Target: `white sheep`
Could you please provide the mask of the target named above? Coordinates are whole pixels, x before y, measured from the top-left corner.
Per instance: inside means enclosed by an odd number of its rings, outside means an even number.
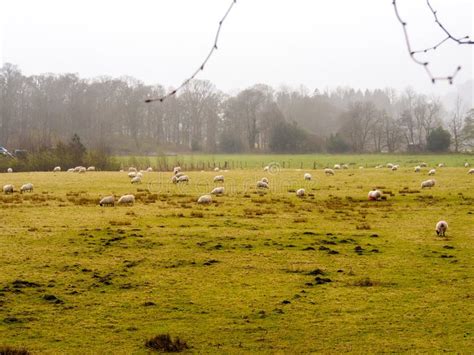
[[[440,235],[444,237],[446,232],[448,228],[448,225],[446,221],[442,220],[442,221],[437,222],[436,227],[435,229],[438,236],[440,236]]]
[[[340,169],[341,169],[341,168],[340,164],[335,164],[333,168],[337,170]]]
[[[133,205],[135,201],[135,196],[131,194],[129,194],[121,196],[119,200],[118,199],[118,204],[126,204]]]
[[[179,172],[174,175],[176,178],[182,177],[180,176],[186,175],[182,172]]]
[[[129,172],[128,175],[129,178],[135,178],[137,175],[137,173],[132,171],[133,172]]]
[[[421,171],[421,166],[417,166],[414,168],[414,172],[416,173]]]
[[[325,170],[324,168],[324,173],[327,175],[334,175],[335,173],[333,169],[326,168]]]
[[[115,200],[115,199],[114,195],[110,195],[102,198],[99,203],[100,206],[114,206]]]
[[[80,167],[79,171],[77,172],[82,173],[86,173],[87,169],[84,167]]]
[[[434,186],[435,186],[435,180],[431,179],[424,181],[421,183],[421,187],[422,189],[424,188],[428,188],[428,187],[430,188]]]
[[[438,167],[442,168],[440,167],[445,167],[445,164],[444,163],[440,163],[439,162]]]
[[[153,172],[153,168],[152,167],[148,167],[146,170],[146,172]]]
[[[212,203],[212,199],[211,195],[203,195],[199,197],[197,201],[198,204],[208,204]]]
[[[9,194],[14,192],[14,186],[12,184],[8,184],[3,186],[3,191],[5,194]]]
[[[473,175],[474,173],[474,168],[473,168],[469,170],[468,173],[468,174]]]
[[[263,183],[269,184],[269,180],[265,177],[264,177],[259,181],[265,182]]]
[[[269,187],[267,182],[263,181],[258,181],[256,186],[258,187],[256,188],[264,188],[268,189]]]
[[[218,175],[214,177],[213,181],[216,182],[224,182],[224,176],[222,175]]]
[[[131,183],[134,184],[141,184],[141,177],[139,176],[135,176],[135,177],[131,179]]]
[[[180,172],[181,171],[181,167],[177,166],[173,168],[173,173],[176,174]]]
[[[135,172],[136,174],[137,170],[135,167],[129,167],[128,171],[131,172]]]
[[[87,169],[87,171],[96,171],[96,168],[93,166],[89,166]]]
[[[464,167],[467,168],[470,166],[468,162],[465,162]]]
[[[429,169],[428,175],[430,176],[435,175],[436,171],[435,169],[431,169],[430,171]]]
[[[142,178],[143,177],[143,173],[141,172],[137,172],[136,176]]]
[[[394,165],[395,164],[389,163],[387,163],[386,167],[390,169],[392,169]]]
[[[75,172],[75,169],[74,168],[70,168],[66,171],[69,172]]]
[[[427,163],[423,162],[421,164],[420,162],[420,167],[424,168],[427,167]]]
[[[393,165],[391,169],[393,171],[397,171],[399,167],[399,165]]]
[[[379,190],[376,189],[374,190],[369,191],[368,195],[368,199],[371,201],[375,201],[379,200],[382,196],[382,192]]]
[[[214,170],[215,172],[219,172],[220,170],[220,168],[219,167],[215,167]]]
[[[301,188],[296,191],[296,195],[299,197],[303,197],[305,194],[305,189]]]
[[[312,179],[312,175],[308,173],[305,173],[304,176],[304,180],[309,181],[313,180]]]
[[[211,192],[211,194],[216,195],[220,195],[224,194],[224,187],[218,187],[214,188]]]
[[[348,165],[346,164],[344,164],[340,167],[342,167],[342,169],[348,169]]]
[[[7,171],[7,173],[13,173],[13,169],[12,168],[8,168]]]
[[[264,172],[270,171],[268,170],[270,169],[269,166],[265,166],[263,169]]]
[[[176,181],[178,183],[184,182],[188,183],[189,181],[189,177],[187,175],[183,175],[179,177],[178,177]]]
[[[54,166],[53,172],[61,172],[61,167],[60,166],[56,166],[55,168]]]
[[[33,192],[33,184],[29,183],[22,185],[20,189],[20,193],[29,192]]]

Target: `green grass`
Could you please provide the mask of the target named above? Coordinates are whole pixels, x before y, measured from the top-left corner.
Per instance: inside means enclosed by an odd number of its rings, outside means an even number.
[[[17,188],[27,181],[36,185],[33,194],[0,195],[0,345],[27,349],[34,353],[149,353],[144,343],[160,334],[168,334],[190,345],[188,352],[213,353],[275,352],[284,353],[450,352],[469,353],[474,347],[474,243],[474,179],[461,164],[465,160],[455,156],[422,157],[429,164],[445,162],[448,167],[437,169],[436,186],[430,190],[419,190],[420,182],[427,179],[427,169],[414,174],[410,157],[367,156],[349,159],[319,156],[322,166],[342,162],[353,163],[402,163],[400,170],[351,168],[326,177],[321,169],[305,169],[313,175],[313,182],[303,181],[303,172],[291,167],[265,174],[259,169],[236,169],[224,172],[226,195],[215,199],[210,206],[196,205],[196,198],[212,189],[214,172],[189,172],[190,184],[177,186],[170,183],[171,173],[145,173],[143,185],[131,186],[125,173],[111,172],[85,173],[28,173],[0,174],[0,184],[13,183]],[[138,200],[133,207],[99,208],[100,195],[134,193]],[[368,202],[366,193],[376,185],[385,192],[386,201]],[[449,221],[447,238],[436,237],[434,226],[439,219]],[[271,190],[261,193],[255,189],[255,182],[265,175],[269,178]],[[236,155],[259,167],[261,158]],[[297,199],[293,190],[305,187],[308,196]],[[310,162],[314,157],[295,156],[295,160]]]

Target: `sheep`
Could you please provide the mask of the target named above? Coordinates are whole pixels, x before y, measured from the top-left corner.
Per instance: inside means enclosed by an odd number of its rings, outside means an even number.
[[[421,171],[421,166],[417,166],[414,168],[414,172],[416,173]]]
[[[324,169],[325,174],[328,175],[334,175],[335,173],[333,169],[325,168],[327,169]]]
[[[7,173],[13,173],[13,169],[12,168],[8,168],[7,171]]]
[[[380,198],[382,197],[382,192],[376,189],[374,190],[369,191],[368,196],[368,200],[372,201],[376,201],[381,199]]]
[[[220,195],[224,194],[224,187],[218,187],[214,188],[211,192],[211,194],[216,195]]]
[[[153,168],[152,167],[148,167],[146,170],[146,172],[153,172]]]
[[[269,166],[265,166],[263,169],[264,172],[270,171],[268,170],[270,169]]]
[[[467,168],[470,166],[468,162],[465,162],[464,167]]]
[[[33,184],[29,183],[22,185],[20,189],[20,193],[29,192],[33,192]]]
[[[267,182],[263,181],[258,181],[256,186],[258,187],[256,188],[264,188],[268,189],[269,187]]]
[[[8,184],[3,186],[3,190],[4,194],[10,194],[14,192],[14,186],[10,184]]]
[[[177,166],[173,168],[173,172],[175,175],[181,171],[181,167]]]
[[[135,172],[129,172],[128,175],[129,178],[135,178],[137,175],[137,173]]]
[[[187,175],[183,175],[179,177],[178,177],[176,181],[177,183],[184,182],[188,183],[189,181],[189,177]]]
[[[305,173],[304,176],[304,180],[309,181],[311,181],[312,177],[312,175],[308,173]]]
[[[114,206],[115,200],[115,199],[114,195],[110,195],[102,198],[99,203],[100,206]]]
[[[473,168],[469,170],[468,173],[468,174],[473,175],[474,175],[474,168]]]
[[[74,168],[70,168],[66,171],[69,172],[75,172],[75,169]]]
[[[88,170],[84,167],[80,167],[79,171],[77,172],[82,173],[84,173]]]
[[[429,180],[424,181],[421,183],[421,187],[422,189],[425,188],[429,187],[430,188],[434,186],[435,186],[435,180],[431,179]]]
[[[213,181],[216,182],[224,182],[224,176],[222,175],[218,175],[214,177]]]
[[[131,172],[135,172],[136,174],[137,170],[135,167],[129,167],[128,171]]]
[[[389,163],[386,165],[387,168],[392,169],[394,165],[395,164]]]
[[[219,167],[215,167],[214,170],[215,172],[219,172],[220,170],[220,168]]]
[[[346,164],[344,164],[340,167],[342,167],[342,169],[348,169],[348,165]]]
[[[438,236],[440,236],[440,235],[444,237],[448,227],[448,225],[446,221],[442,220],[442,221],[437,222],[435,230]]]
[[[444,167],[445,167],[445,164],[443,163],[439,163],[438,166],[439,168]]]
[[[364,166],[359,166],[359,169],[362,169],[360,170],[364,169]]]
[[[269,180],[265,177],[264,177],[259,181],[265,182],[263,183],[269,184]]]
[[[208,204],[212,203],[212,199],[211,195],[203,195],[199,197],[197,201],[198,204]]]
[[[341,168],[340,164],[335,164],[333,168],[337,170],[340,169],[341,169]]]
[[[393,165],[391,169],[393,171],[397,171],[399,167],[398,165]]]
[[[301,188],[296,191],[296,195],[299,197],[303,197],[305,194],[305,189]]]
[[[124,204],[133,205],[135,201],[135,196],[131,194],[129,194],[121,196],[119,200],[118,199],[118,204]]]
[[[424,168],[427,167],[427,163],[423,162],[421,164],[420,162],[420,167]]]
[[[182,173],[184,172],[179,172],[175,174],[175,177],[178,178],[186,174]]]
[[[56,166],[55,168],[54,166],[53,172],[61,172],[61,167],[60,166]]]
[[[89,166],[87,169],[87,171],[96,171],[96,168],[93,166]]]
[[[131,184],[141,184],[141,177],[139,176],[137,176],[131,179]]]
[[[435,175],[436,171],[435,169],[431,169],[428,173],[429,176]]]
[[[135,175],[138,177],[142,178],[143,177],[143,173],[141,172],[139,172]]]

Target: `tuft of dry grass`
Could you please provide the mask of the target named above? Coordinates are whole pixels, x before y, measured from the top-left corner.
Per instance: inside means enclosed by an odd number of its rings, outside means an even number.
[[[173,340],[169,334],[161,334],[150,339],[145,342],[145,347],[152,350],[162,352],[181,352],[189,348],[186,342],[182,341],[178,336]]]

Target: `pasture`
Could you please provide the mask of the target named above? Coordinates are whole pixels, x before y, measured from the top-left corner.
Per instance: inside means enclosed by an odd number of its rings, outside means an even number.
[[[186,342],[190,352],[208,353],[413,352],[442,352],[469,353],[474,347],[474,179],[462,165],[466,157],[378,157],[320,157],[317,170],[312,168],[315,157],[293,156],[294,161],[304,162],[303,171],[298,164],[282,167],[281,161],[269,172],[262,172],[260,160],[250,161],[246,169],[235,168],[223,173],[226,182],[213,184],[214,171],[189,171],[190,184],[172,185],[170,172],[145,172],[142,185],[131,185],[126,172],[55,173],[51,172],[0,174],[0,184],[13,183],[17,191],[23,183],[30,182],[36,187],[32,193],[0,195],[0,346],[23,347],[34,353],[149,353],[144,342],[159,334],[169,334]],[[135,206],[98,207],[99,198],[113,193],[117,196],[127,193],[136,194]],[[213,204],[206,206],[196,204],[197,197],[220,185],[226,188],[225,196],[213,197]],[[435,188],[421,190],[420,183],[428,178],[429,167],[443,160],[447,167],[437,168]],[[353,163],[348,170],[337,170],[334,176],[325,176],[322,167],[342,162]],[[441,218],[450,223],[446,237],[437,237],[434,228]],[[387,200],[368,201],[367,192],[377,186]],[[270,190],[256,190],[255,182],[264,176],[268,177]],[[401,164],[399,171],[369,166],[388,162]],[[412,170],[423,159],[430,165],[418,174]],[[295,191],[300,188],[306,189],[306,196],[297,198]],[[312,173],[313,181],[303,181],[304,172]],[[278,156],[266,157],[267,163],[278,160]],[[360,159],[372,159],[364,165]]]

